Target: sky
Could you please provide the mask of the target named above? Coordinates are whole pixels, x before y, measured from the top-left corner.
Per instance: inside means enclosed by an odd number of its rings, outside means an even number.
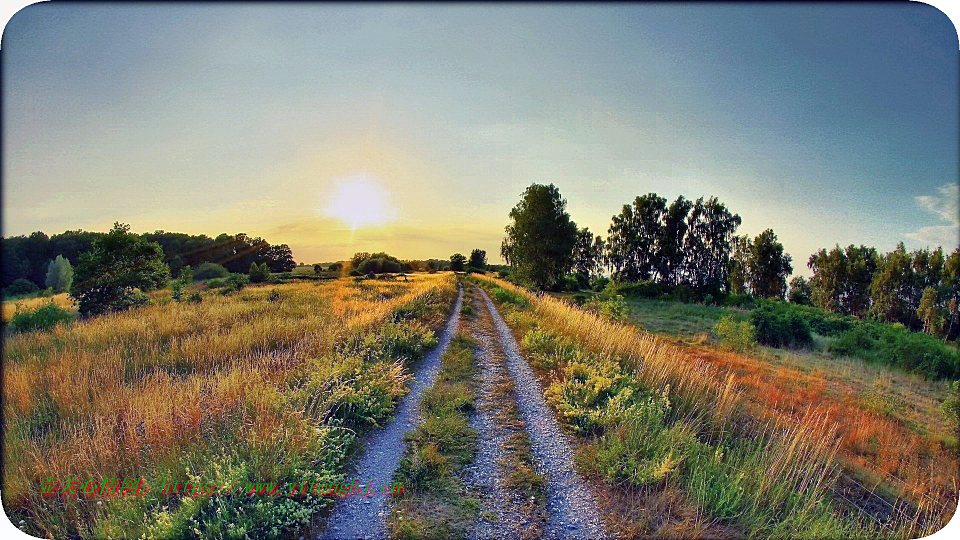
[[[41,3],[22,9],[6,25],[2,39],[3,142],[2,235],[107,229],[117,220],[140,232],[163,230],[209,235],[242,232],[291,246],[296,261],[310,263],[344,259],[358,251],[386,251],[402,258],[443,257],[481,247],[496,262],[510,210],[530,183],[557,184],[574,221],[605,237],[612,216],[636,196],[654,191],[665,198],[716,196],[744,220],[737,233],[755,235],[771,227],[793,258],[795,274],[811,275],[805,261],[819,248],[862,243],[886,252],[903,240],[909,249],[960,244],[958,36],[948,16],[925,4],[684,4],[548,5],[115,4]]]

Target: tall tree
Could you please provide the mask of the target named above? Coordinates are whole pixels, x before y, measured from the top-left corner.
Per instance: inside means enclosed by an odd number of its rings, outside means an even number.
[[[573,271],[581,282],[586,281],[599,273],[603,265],[604,240],[601,237],[592,235],[588,228],[582,228],[578,230],[577,241],[574,248],[573,263]]]
[[[732,239],[741,222],[740,216],[729,212],[727,208],[714,197],[705,200],[701,197],[694,204],[688,217],[688,228],[684,243],[687,258],[686,265],[687,281],[695,290],[705,293],[716,294],[721,292],[727,284]]]
[[[145,303],[149,300],[143,293],[163,286],[169,277],[169,269],[163,261],[163,252],[160,244],[146,241],[138,235],[129,233],[130,226],[115,223],[111,232],[93,241],[93,250],[80,256],[70,294],[77,299],[80,313],[85,316],[96,315],[109,311],[119,311]]]
[[[532,184],[524,192],[521,199],[509,214],[511,223],[505,227],[506,235],[501,248],[502,257],[514,268],[514,275],[540,289],[554,288],[571,268],[573,261],[573,249],[577,239],[577,227],[566,211],[566,201],[562,198],[558,189],[553,185]]]
[[[790,288],[788,296],[790,302],[801,305],[812,305],[811,297],[812,291],[808,282],[803,276],[797,276],[790,281]]]
[[[685,257],[683,245],[688,226],[687,219],[693,203],[682,196],[678,196],[678,198],[670,204],[663,216],[663,223],[657,243],[658,261],[658,272],[662,281],[669,285],[677,285],[683,280],[684,261]]]
[[[749,278],[751,290],[754,295],[767,298],[776,298],[783,299],[787,290],[787,284],[786,279],[793,270],[790,255],[784,253],[784,249],[772,229],[767,229],[756,236],[750,246],[749,269]]]
[[[460,253],[456,253],[450,257],[450,269],[453,271],[463,271],[467,260],[465,256]]]
[[[730,263],[728,279],[729,283],[729,291],[733,294],[747,294],[750,280],[750,272],[751,242],[748,235],[741,236],[735,236],[732,241],[732,252]]]
[[[61,293],[69,290],[73,280],[73,269],[69,261],[62,255],[57,255],[57,257],[49,263],[45,282],[46,286],[51,288],[57,293]]]
[[[486,251],[481,249],[473,249],[471,252],[468,263],[469,266],[475,269],[480,270],[484,270],[487,265]]]
[[[624,205],[620,214],[613,216],[607,240],[607,259],[614,271],[614,278],[623,281],[633,281],[648,280],[654,277],[661,265],[658,250],[658,242],[663,236],[663,217],[667,210],[665,199],[652,193],[634,198],[632,205]]]
[[[916,309],[919,303],[919,297],[915,298],[916,278],[914,274],[911,255],[907,253],[904,245],[901,241],[893,251],[877,258],[878,267],[870,286],[870,291],[872,302],[870,313],[877,318],[891,322],[898,322],[909,326],[917,317]]]
[[[842,314],[862,317],[871,306],[870,289],[877,266],[877,250],[862,245],[858,247],[851,245],[843,250],[838,245],[829,252],[823,249],[811,256],[807,265],[815,272],[810,281],[813,302],[817,307]]]

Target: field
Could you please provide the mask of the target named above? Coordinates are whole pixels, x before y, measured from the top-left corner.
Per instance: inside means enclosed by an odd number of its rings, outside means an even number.
[[[51,331],[8,335],[4,338],[4,435],[3,502],[10,519],[35,536],[74,537],[279,537],[308,529],[316,512],[330,499],[284,499],[272,505],[255,496],[218,496],[159,493],[163,482],[216,486],[248,482],[281,484],[293,480],[331,481],[340,478],[359,434],[387,420],[405,389],[409,363],[435,344],[434,331],[444,318],[455,290],[450,274],[411,276],[408,282],[347,280],[248,287],[230,294],[202,293],[202,303],[171,302],[169,290],[156,293],[152,306],[58,326]],[[150,485],[149,494],[135,497],[52,497],[40,495],[44,481],[75,479],[81,491],[92,481],[99,487],[127,478],[144,478]]]

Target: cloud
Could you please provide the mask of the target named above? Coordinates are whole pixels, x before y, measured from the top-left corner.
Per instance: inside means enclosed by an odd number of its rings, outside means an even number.
[[[924,195],[915,197],[917,204],[949,225],[927,226],[922,228],[917,231],[905,234],[907,237],[927,246],[943,246],[949,249],[960,244],[960,191],[957,184],[946,184],[937,189],[939,195]]]

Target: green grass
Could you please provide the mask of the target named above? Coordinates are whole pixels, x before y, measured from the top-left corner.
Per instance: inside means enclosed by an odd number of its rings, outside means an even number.
[[[424,395],[421,412],[424,422],[406,436],[408,443],[407,453],[401,460],[395,479],[404,486],[403,494],[397,499],[390,521],[391,537],[401,539],[466,538],[479,514],[480,501],[466,489],[463,479],[467,467],[475,458],[477,433],[470,425],[470,416],[476,408],[474,341],[462,334],[457,334],[441,360],[442,364],[436,382]]]
[[[628,298],[627,303],[630,309],[629,321],[648,332],[683,339],[695,339],[702,334],[710,335],[713,329],[723,316],[728,316],[735,322],[748,321],[750,312],[735,308],[671,301],[636,298]]]

